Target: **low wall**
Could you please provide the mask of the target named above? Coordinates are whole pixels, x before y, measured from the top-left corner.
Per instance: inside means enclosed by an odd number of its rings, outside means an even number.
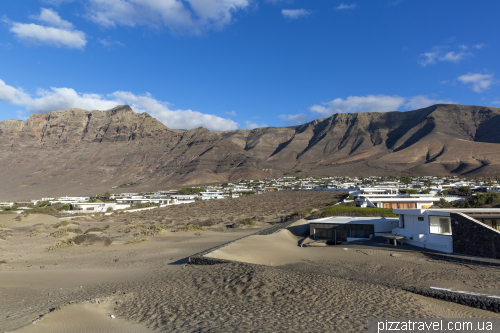
[[[450,213],[453,238],[453,252],[459,254],[500,259],[500,232],[466,215],[459,213]]]
[[[496,313],[500,312],[500,299],[491,297],[470,295],[440,290],[430,289],[408,286],[398,286],[403,290],[424,296],[433,298],[445,301],[452,302],[460,304],[479,309],[491,311]]]
[[[275,225],[257,232],[237,239],[209,249],[201,252],[189,257],[189,263],[199,265],[211,265],[223,263],[229,263],[233,261],[228,260],[215,258],[205,257],[205,255],[219,249],[224,247],[232,243],[247,237],[257,235],[269,235],[286,228],[293,223],[302,219],[302,218],[280,223],[278,223]]]

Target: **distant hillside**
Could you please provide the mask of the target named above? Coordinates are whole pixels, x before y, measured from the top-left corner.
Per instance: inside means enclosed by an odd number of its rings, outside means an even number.
[[[122,106],[106,111],[89,111],[74,109],[31,116],[27,121],[9,120],[0,122],[0,200],[52,196],[99,193],[124,183],[141,182],[138,186],[119,189],[124,192],[141,189],[162,188],[268,177],[278,177],[289,172],[300,175],[435,175],[458,174],[470,176],[500,176],[500,109],[480,106],[437,105],[418,110],[405,112],[339,114],[298,126],[288,127],[273,127],[223,132],[211,132],[202,128],[191,130],[171,130],[147,114],[136,114],[129,106]]]

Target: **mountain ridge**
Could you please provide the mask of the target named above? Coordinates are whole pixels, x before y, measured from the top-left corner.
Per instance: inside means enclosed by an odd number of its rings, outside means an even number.
[[[171,130],[147,113],[137,114],[128,106],[121,106],[105,111],[91,111],[72,109],[32,115],[27,121],[9,120],[0,122],[0,180],[3,190],[0,196],[2,200],[16,197],[69,195],[107,190],[114,186],[133,181],[143,183],[135,189],[164,188],[280,176],[286,173],[317,176],[324,175],[441,175],[456,174],[474,176],[495,176],[500,174],[500,109],[482,106],[440,104],[413,111],[400,112],[335,114],[331,116],[295,126],[212,132],[200,127],[192,130]]]

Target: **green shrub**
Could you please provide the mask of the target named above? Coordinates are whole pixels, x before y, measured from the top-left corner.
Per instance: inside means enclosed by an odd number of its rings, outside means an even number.
[[[391,209],[365,207],[367,208],[348,206],[334,205],[336,206],[331,206],[325,209],[321,216],[324,217],[339,215],[356,216],[375,216],[394,217],[398,217],[398,215],[393,213]]]
[[[74,246],[75,244],[72,239],[68,239],[70,240],[62,240],[57,242],[53,245],[47,247],[47,250],[54,250],[58,248],[61,248],[65,246]]]
[[[472,191],[470,187],[464,186],[463,186],[458,189],[458,191],[462,194],[471,194]]]
[[[193,194],[199,195],[200,193],[205,191],[205,188],[183,188],[179,190],[178,189],[178,194],[183,195],[195,195]]]
[[[210,227],[222,222],[222,219],[208,218],[207,220],[200,222],[196,223],[200,226],[205,227]]]
[[[246,226],[255,226],[256,224],[256,222],[252,219],[247,218],[242,220],[238,223],[241,225]]]
[[[149,241],[149,239],[148,238],[144,238],[134,237],[133,239],[125,243],[125,245],[129,244],[140,243],[145,241]]]
[[[52,236],[56,238],[61,238],[69,235],[68,231],[64,229],[59,229],[55,231],[50,233],[50,236]]]
[[[453,204],[449,202],[442,198],[436,203],[436,204],[444,208],[452,208],[453,206]]]
[[[203,231],[204,229],[198,225],[190,224],[188,225],[182,226],[177,228],[177,229],[171,231],[173,232],[177,232],[182,231],[186,232],[193,231]]]
[[[402,194],[418,194],[418,190],[414,189],[401,189],[398,191]]]
[[[71,223],[69,221],[65,220],[61,222],[54,225],[54,228],[58,228],[62,226],[67,226]]]
[[[81,244],[88,245],[92,245],[96,243],[102,243],[106,246],[110,246],[112,242],[111,238],[107,237],[101,237],[97,235],[93,234],[82,234],[84,235],[79,235],[72,238],[71,240],[74,244],[79,245],[83,245]]]
[[[87,234],[91,232],[103,232],[104,230],[104,229],[96,227],[92,227],[94,228],[91,228],[85,231],[84,234]]]
[[[156,225],[152,225],[148,228],[141,228],[141,230],[140,234],[147,236],[154,236],[160,234],[161,232],[164,228],[161,226]]]
[[[478,193],[477,195],[471,196],[467,198],[467,200],[458,203],[457,206],[459,208],[479,208],[486,205],[496,205],[500,204],[500,193]]]

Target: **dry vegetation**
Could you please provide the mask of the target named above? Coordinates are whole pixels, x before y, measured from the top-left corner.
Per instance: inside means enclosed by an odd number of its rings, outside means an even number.
[[[285,220],[292,215],[300,217],[316,212],[334,204],[346,196],[345,192],[321,191],[281,191],[230,199],[201,201],[140,212],[132,213],[120,213],[103,217],[101,221],[121,221],[128,225],[123,231],[127,233],[137,228],[142,228],[135,223],[145,224],[152,224],[180,230],[185,230],[182,226],[195,225],[203,228],[216,226],[223,227],[230,225],[235,227],[242,226],[253,226],[257,222],[279,222],[282,218]],[[192,231],[194,227],[190,227]]]

